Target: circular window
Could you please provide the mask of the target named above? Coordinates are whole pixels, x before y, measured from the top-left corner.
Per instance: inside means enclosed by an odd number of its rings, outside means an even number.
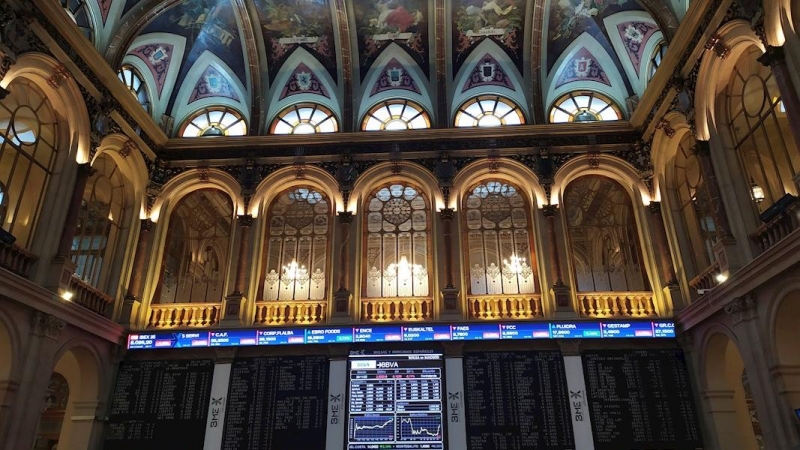
[[[745,113],[750,117],[759,117],[766,104],[767,98],[766,94],[767,90],[764,81],[757,75],[751,75],[744,84],[742,90],[743,105]]]
[[[362,130],[371,131],[378,131],[385,130],[392,131],[412,129],[421,129],[430,128],[430,120],[427,114],[418,104],[405,100],[393,100],[382,102],[371,109],[366,115],[362,123]]]
[[[273,122],[269,132],[272,134],[310,134],[317,133],[334,132],[338,131],[338,123],[332,112],[328,109],[318,104],[300,104],[290,106],[279,113],[277,118]]]
[[[455,127],[494,127],[506,125],[519,125],[525,123],[525,119],[520,108],[511,101],[503,97],[489,95],[476,97],[466,102],[461,106],[456,114],[455,121]]]
[[[610,99],[595,92],[588,91],[584,92],[572,92],[565,95],[556,101],[550,112],[550,123],[588,122],[609,121],[613,121],[622,119],[622,115],[620,110]]]

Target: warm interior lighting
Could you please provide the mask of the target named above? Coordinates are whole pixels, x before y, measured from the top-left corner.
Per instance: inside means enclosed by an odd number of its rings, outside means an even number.
[[[715,277],[715,278],[718,283],[722,283],[726,281],[728,278],[728,276],[726,274],[722,273],[718,273]]]
[[[70,291],[63,291],[61,294],[61,296],[64,300],[69,301],[71,301],[74,295],[74,293]]]
[[[751,195],[753,200],[757,203],[761,203],[765,198],[765,194],[763,188],[754,182],[751,185]]]
[[[406,284],[412,280],[413,276],[421,274],[424,270],[421,265],[409,263],[406,257],[402,256],[398,264],[393,263],[388,266],[387,271],[396,274],[399,283]]]
[[[303,265],[298,265],[297,260],[292,260],[289,264],[282,267],[283,273],[283,278],[286,280],[294,281],[298,279],[306,279],[308,274],[307,268]]]
[[[510,262],[507,258],[503,260],[504,272],[512,273],[516,275],[521,273],[527,259],[518,257],[515,255],[510,256]]]

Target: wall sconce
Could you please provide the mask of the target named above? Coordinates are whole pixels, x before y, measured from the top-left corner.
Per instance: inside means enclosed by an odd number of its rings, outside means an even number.
[[[67,301],[71,301],[74,295],[74,293],[70,291],[66,291],[66,290],[62,292],[60,296],[65,300]]]
[[[715,277],[715,280],[720,284],[724,282],[728,279],[728,276],[726,274],[722,273],[718,273]]]
[[[751,182],[751,196],[754,202],[758,204],[762,202],[765,198],[765,194],[763,188],[754,182]]]

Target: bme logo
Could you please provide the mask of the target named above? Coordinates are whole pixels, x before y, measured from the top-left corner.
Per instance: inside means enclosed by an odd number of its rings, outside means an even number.
[[[574,420],[577,422],[580,422],[584,420],[583,415],[583,404],[582,399],[583,397],[582,390],[576,391],[570,391],[570,399],[572,399],[572,404]]]
[[[448,398],[450,410],[450,421],[453,423],[458,423],[460,420],[460,398],[461,392],[448,392]]]
[[[211,416],[209,424],[209,428],[215,428],[219,427],[220,423],[220,418],[222,411],[222,405],[223,407],[225,397],[221,397],[217,398],[211,397],[211,408],[210,412]]]
[[[336,395],[332,394],[329,395],[330,413],[330,425],[338,425],[340,421],[339,416],[340,418],[341,405],[338,404],[342,402],[342,393]]]

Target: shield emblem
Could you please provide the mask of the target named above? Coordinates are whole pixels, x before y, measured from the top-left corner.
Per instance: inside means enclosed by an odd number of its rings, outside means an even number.
[[[306,72],[300,72],[296,74],[296,80],[299,88],[304,91],[310,89],[311,85],[311,74]]]
[[[400,85],[402,81],[403,69],[395,67],[396,68],[391,68],[387,70],[387,75],[389,79],[390,84],[394,87],[396,87]]]
[[[492,63],[486,62],[480,66],[480,70],[481,78],[483,82],[488,82],[493,80],[495,75],[496,69],[496,65]]]

